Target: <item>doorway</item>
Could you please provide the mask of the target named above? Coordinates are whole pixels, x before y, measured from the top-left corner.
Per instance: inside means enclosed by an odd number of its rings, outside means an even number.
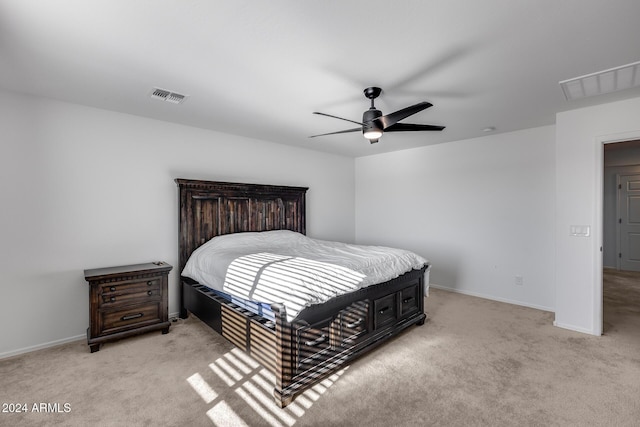
[[[603,141],[602,222],[602,234],[601,295],[602,332],[606,333],[616,327],[616,320],[612,307],[620,305],[611,303],[617,299],[621,301],[621,292],[631,297],[630,290],[640,289],[640,228],[640,139],[619,142]],[[626,285],[620,286],[623,277]]]

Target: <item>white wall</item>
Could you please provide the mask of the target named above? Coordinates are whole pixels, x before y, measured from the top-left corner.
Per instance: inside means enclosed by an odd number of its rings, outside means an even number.
[[[381,244],[411,249],[432,261],[431,281],[433,285],[461,292],[548,310],[554,310],[554,197],[555,193],[554,126],[549,126],[356,159],[356,242],[367,244]],[[515,276],[523,276],[523,286],[515,286]]]
[[[603,142],[640,139],[640,98],[558,113],[556,120],[556,249],[557,256],[556,271],[556,325],[567,328],[597,335],[602,333],[602,254],[600,250],[602,239]],[[590,225],[592,232],[590,237],[572,237],[569,233],[570,225]]]
[[[0,214],[1,255],[0,322],[3,326],[0,341],[0,357],[83,336],[88,326],[88,288],[83,275],[83,269],[163,260],[177,266],[177,177],[186,178],[307,186],[307,231],[310,236],[349,242],[355,240],[354,209],[354,159],[300,149],[50,100],[0,92],[0,179],[2,207]],[[174,268],[170,276],[169,313],[177,312],[177,272]]]

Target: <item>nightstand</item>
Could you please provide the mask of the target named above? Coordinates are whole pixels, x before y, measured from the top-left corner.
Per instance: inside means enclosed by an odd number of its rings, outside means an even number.
[[[162,330],[163,335],[168,333],[170,325],[168,318],[168,275],[172,268],[169,264],[162,262],[150,263],[84,270],[85,280],[89,283],[90,325],[87,331],[88,344],[92,353],[98,351],[101,343],[151,331]]]

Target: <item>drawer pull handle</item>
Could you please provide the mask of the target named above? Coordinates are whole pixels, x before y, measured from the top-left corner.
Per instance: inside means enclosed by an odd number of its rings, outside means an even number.
[[[143,317],[144,314],[142,313],[138,313],[134,314],[122,316],[121,320],[124,321],[130,320],[138,318]]]
[[[150,290],[147,292],[148,296],[152,296],[153,292]]]
[[[347,328],[352,329],[358,326],[363,323],[363,319],[362,317],[360,318],[354,322],[350,323],[347,323],[346,326]]]
[[[110,296],[110,302],[114,302],[116,301],[116,297],[112,296],[111,298]]]
[[[386,306],[388,307],[385,307],[379,310],[379,314],[383,314],[391,307]]]
[[[152,281],[148,281],[147,284],[149,286],[150,286],[154,283]]]
[[[111,293],[112,292],[116,291],[116,287],[112,286],[110,288]]]
[[[413,300],[415,298],[411,297],[407,297],[409,298],[405,298],[403,301],[404,304],[405,302],[405,304]]]
[[[315,340],[311,341],[306,341],[305,344],[306,346],[313,347],[318,345],[327,340],[325,339],[327,338],[325,334],[322,334],[320,337]]]

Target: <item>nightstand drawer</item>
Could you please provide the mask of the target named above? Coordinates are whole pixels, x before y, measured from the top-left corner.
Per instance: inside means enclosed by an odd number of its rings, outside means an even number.
[[[133,302],[143,302],[146,300],[155,300],[161,297],[161,290],[157,287],[144,287],[146,288],[132,289],[127,292],[118,292],[102,293],[101,307],[107,307],[111,305],[122,304]]]
[[[131,306],[121,310],[113,311],[101,311],[102,329],[102,333],[111,333],[131,327],[137,327],[149,324],[161,322],[160,315],[160,304],[156,303],[143,305]]]
[[[130,293],[138,293],[146,290],[150,290],[154,289],[159,290],[161,285],[161,279],[159,278],[142,281],[126,282],[120,282],[101,285],[101,291],[102,295],[114,294],[119,295]]]

